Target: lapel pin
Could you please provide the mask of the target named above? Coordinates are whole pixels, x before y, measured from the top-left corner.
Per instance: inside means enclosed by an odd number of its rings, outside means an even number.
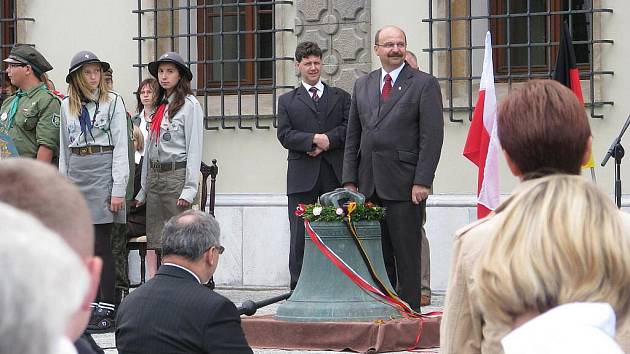
[[[399,85],[398,90],[401,91],[401,87]]]

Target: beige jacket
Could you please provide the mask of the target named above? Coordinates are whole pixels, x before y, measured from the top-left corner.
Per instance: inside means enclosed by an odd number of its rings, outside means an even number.
[[[500,214],[492,214],[457,231],[455,235],[449,279],[446,295],[444,316],[441,323],[440,334],[440,346],[442,354],[504,354],[500,341],[511,329],[497,323],[487,322],[477,303],[472,296],[475,286],[475,281],[472,275],[475,263],[484,251],[494,230],[498,227],[501,218]],[[616,339],[623,351],[630,354],[630,319],[622,328],[618,328]],[[630,215],[620,211],[626,233],[630,238]]]

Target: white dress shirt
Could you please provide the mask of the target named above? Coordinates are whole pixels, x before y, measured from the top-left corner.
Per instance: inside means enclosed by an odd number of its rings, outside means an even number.
[[[186,271],[192,275],[197,281],[200,284],[202,284],[200,279],[195,273],[190,270],[189,269],[177,264],[166,262],[162,264],[165,265],[166,265],[179,268]]]
[[[383,88],[385,81],[384,79],[386,74],[389,74],[392,80],[392,88],[394,87],[396,80],[405,64],[405,62],[403,62],[399,67],[395,69],[390,72],[389,73],[384,70],[386,69],[381,68],[380,93],[381,92],[382,93]]]
[[[313,87],[317,88],[318,92],[317,93],[320,98],[324,95],[323,94],[325,87],[322,82],[320,79],[314,86],[308,84],[303,81],[302,82],[303,87],[304,87],[311,97],[312,97],[312,93],[310,92],[310,88]]]

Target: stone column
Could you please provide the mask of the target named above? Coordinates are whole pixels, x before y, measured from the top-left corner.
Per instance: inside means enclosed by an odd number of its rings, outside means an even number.
[[[312,41],[317,43],[323,51],[322,66],[322,80],[331,85],[351,92],[355,79],[369,72],[371,68],[371,49],[370,0],[295,0],[296,9],[295,32],[297,36],[297,43],[305,41]]]

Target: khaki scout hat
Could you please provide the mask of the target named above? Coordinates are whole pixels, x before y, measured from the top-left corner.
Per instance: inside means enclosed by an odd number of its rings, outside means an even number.
[[[159,64],[164,63],[172,63],[176,65],[180,70],[183,75],[183,77],[189,81],[192,81],[193,75],[189,68],[185,64],[184,60],[178,53],[174,52],[166,52],[156,61],[148,63],[148,68],[151,75],[157,78],[158,77],[157,73]]]
[[[103,72],[104,72],[110,69],[110,64],[106,62],[101,61],[95,54],[89,51],[85,50],[79,52],[73,56],[71,60],[69,72],[66,78],[66,82],[70,83],[71,74],[79,69],[86,64],[100,64]]]
[[[53,69],[50,63],[46,60],[42,54],[37,51],[34,47],[24,44],[15,44],[13,47],[8,57],[2,61],[11,64],[19,64],[30,65],[34,71],[38,76]]]

